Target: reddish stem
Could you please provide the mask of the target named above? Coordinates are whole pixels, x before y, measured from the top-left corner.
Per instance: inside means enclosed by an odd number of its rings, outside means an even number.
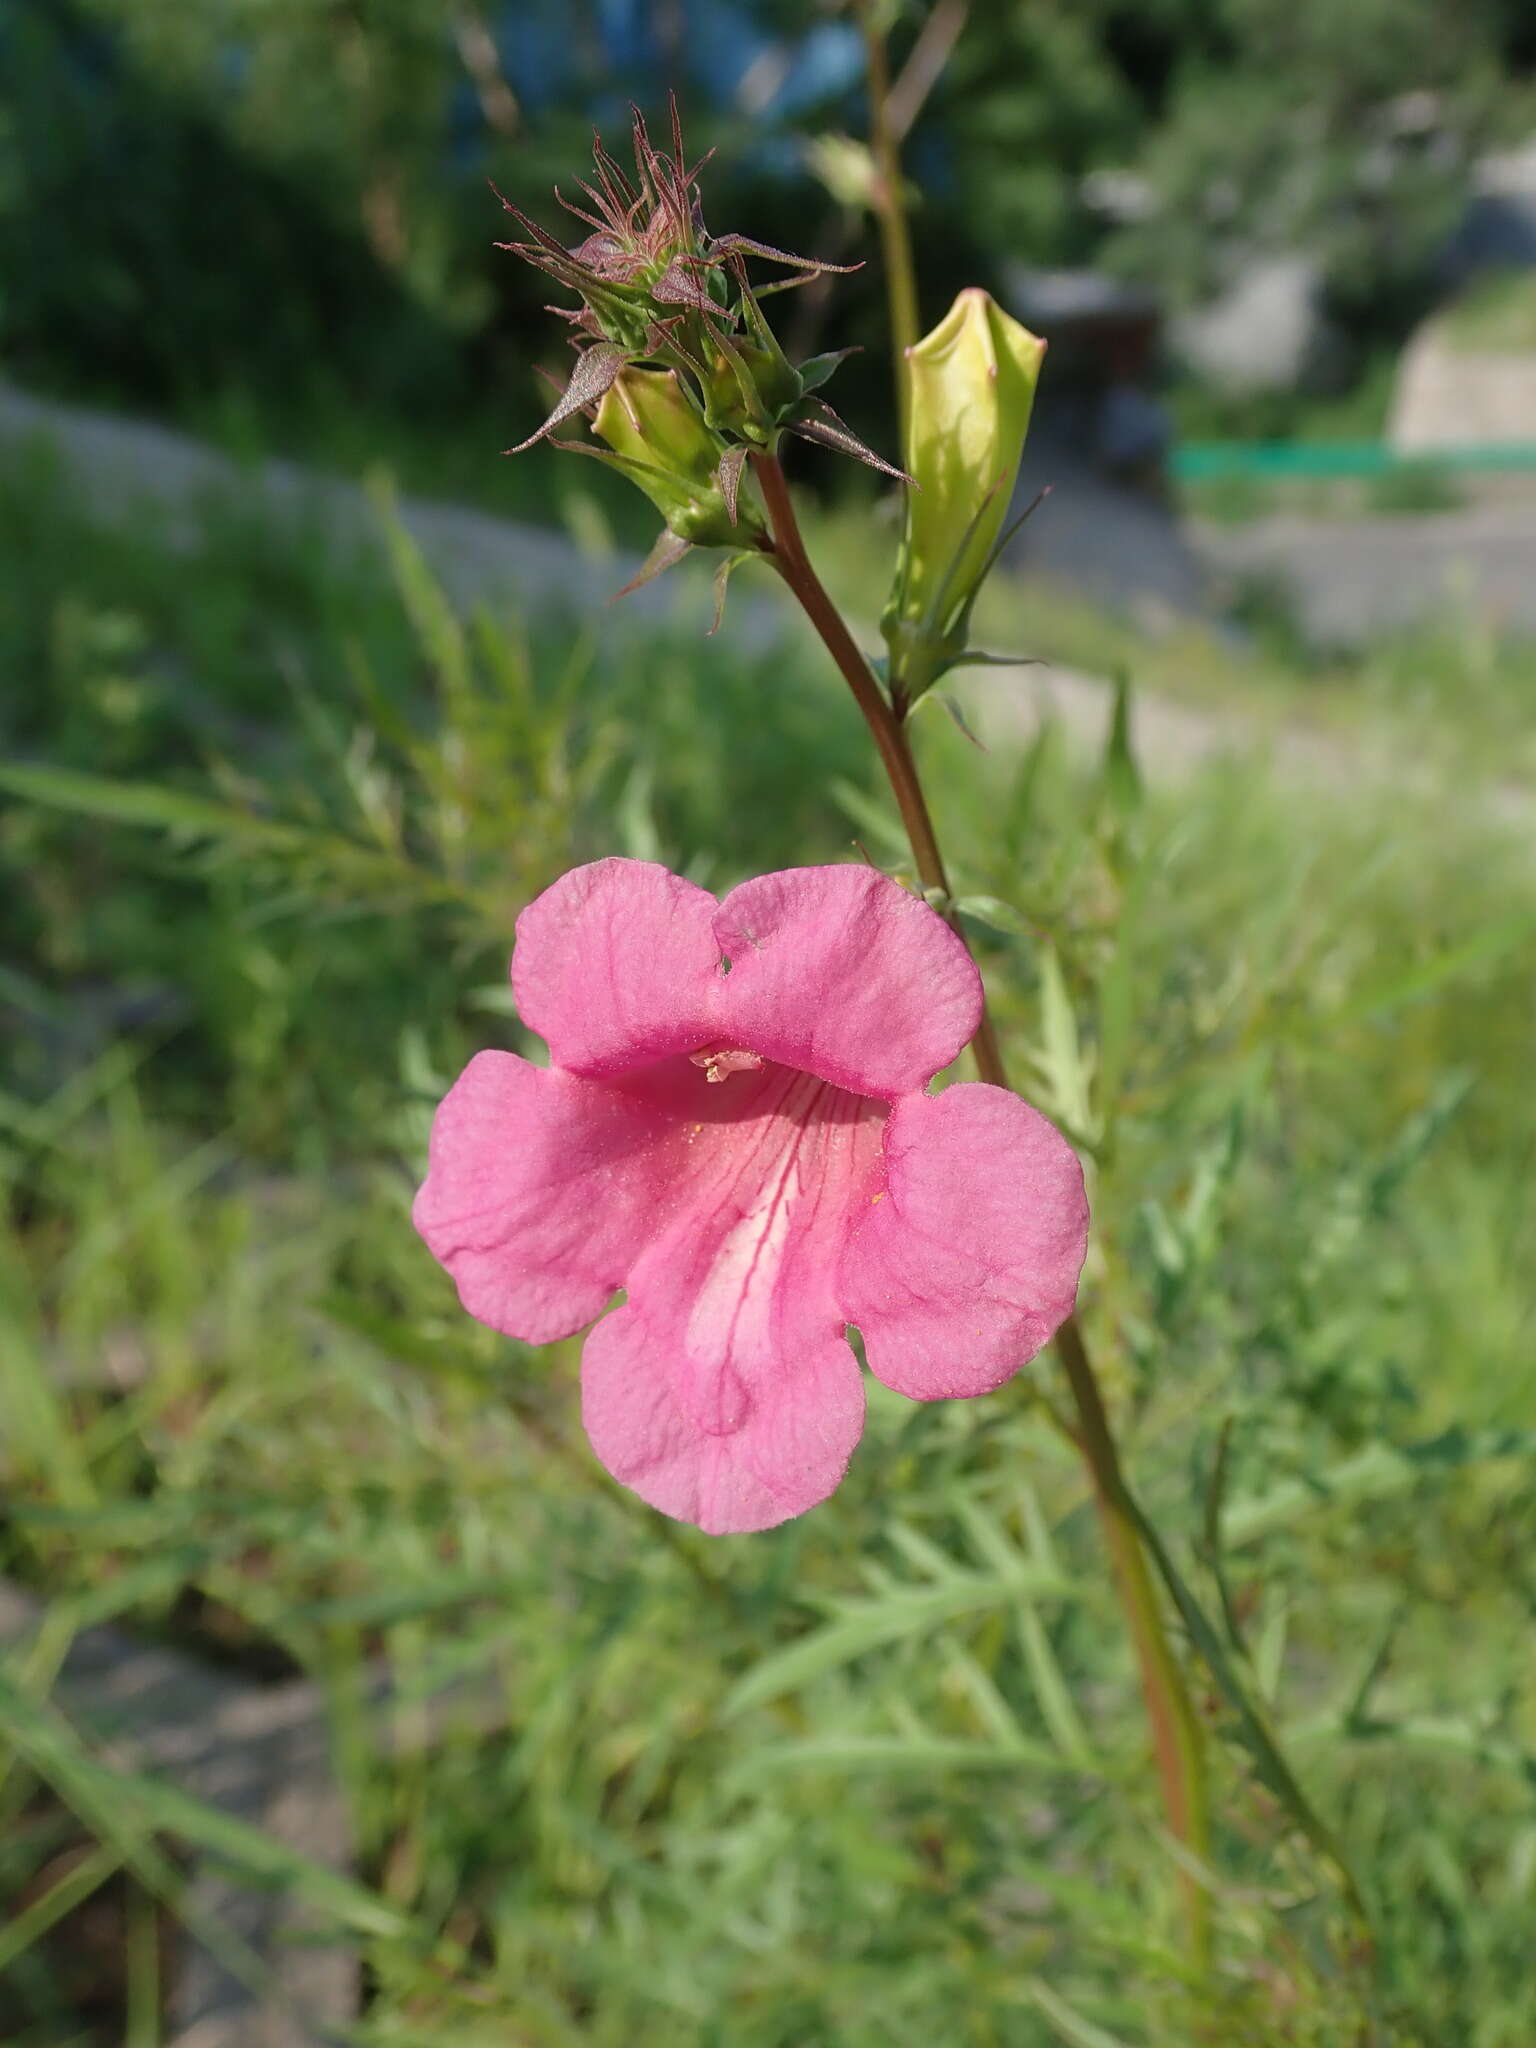
[[[1054,1339],[1078,1415],[1074,1439],[1088,1468],[1121,1604],[1135,1649],[1169,1826],[1176,1839],[1203,1861],[1209,1856],[1209,1824],[1202,1733],[1167,1635],[1108,1415],[1078,1321],[1072,1316]],[[908,835],[917,872],[925,887],[943,893],[949,922],[968,946],[952,905],[949,881],[906,730],[808,559],[780,462],[770,453],[754,453],[752,460],[774,538],[770,559],[808,617],[847,682],[872,734]],[[971,1049],[980,1078],[1000,1087],[1009,1086],[1001,1050],[986,1007]],[[1183,1886],[1193,1952],[1203,1963],[1209,1948],[1209,1904],[1203,1884],[1185,1872]]]

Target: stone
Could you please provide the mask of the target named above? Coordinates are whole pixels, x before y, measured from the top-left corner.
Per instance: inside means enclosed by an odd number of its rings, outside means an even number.
[[[1316,377],[1331,352],[1332,331],[1324,313],[1321,271],[1314,259],[1300,252],[1258,258],[1241,271],[1218,299],[1171,322],[1172,347],[1188,366],[1230,392],[1289,391]]]
[[[1456,346],[1438,321],[1429,321],[1415,335],[1400,359],[1389,417],[1388,440],[1402,454],[1427,455],[1459,448],[1536,444],[1536,352],[1470,349]]]

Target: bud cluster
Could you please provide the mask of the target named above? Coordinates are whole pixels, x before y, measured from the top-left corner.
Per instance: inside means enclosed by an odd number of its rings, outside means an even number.
[[[637,582],[656,574],[696,546],[728,551],[716,579],[720,594],[734,564],[773,546],[744,474],[754,454],[772,456],[786,431],[852,455],[908,484],[902,549],[882,624],[889,652],[882,679],[898,719],[956,665],[996,659],[969,648],[971,618],[979,589],[1010,535],[1005,528],[1045,346],[978,288],[961,292],[944,321],[907,352],[903,369],[907,475],[866,449],[818,394],[848,350],[790,363],[761,308],[761,297],[837,268],[736,234],[712,235],[705,226],[698,178],[709,158],[687,163],[674,101],[670,150],[656,148],[638,111],[632,126],[633,174],[624,171],[595,136],[592,179],[582,182],[580,203],[555,195],[588,232],[569,249],[504,197],[527,239],[497,245],[525,259],[578,298],[575,308],[551,308],[570,323],[577,358],[568,382],[542,425],[513,454],[546,439],[616,468],[649,497],[665,527]],[[792,275],[754,290],[748,260],[773,263]],[[597,440],[558,440],[557,430],[581,414]]]
[[[579,357],[568,383],[542,426],[513,453],[549,437],[578,413],[587,416],[605,449],[583,442],[557,442],[606,461],[645,491],[667,523],[658,568],[693,546],[752,550],[762,544],[762,524],[740,493],[743,468],[753,450],[772,451],[785,430],[833,447],[899,476],[861,444],[817,393],[847,352],[835,352],[793,366],[780,348],[748,277],[748,258],[789,268],[796,284],[836,267],[793,255],[737,234],[711,236],[704,224],[698,181],[704,162],[687,164],[674,103],[671,153],[654,146],[638,111],[633,122],[634,176],[626,175],[596,137],[593,178],[581,184],[585,205],[558,198],[590,231],[569,249],[503,197],[528,239],[497,245],[516,253],[579,297],[577,309],[554,308],[571,323]]]

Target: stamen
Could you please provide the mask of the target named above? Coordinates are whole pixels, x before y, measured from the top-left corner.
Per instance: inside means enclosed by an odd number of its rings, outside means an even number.
[[[763,1063],[761,1056],[748,1050],[720,1048],[715,1050],[703,1049],[689,1055],[690,1061],[705,1070],[706,1080],[712,1084],[722,1083],[735,1073],[760,1069]]]

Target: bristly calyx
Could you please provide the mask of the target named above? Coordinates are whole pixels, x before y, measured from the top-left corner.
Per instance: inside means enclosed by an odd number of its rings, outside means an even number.
[[[552,308],[570,323],[579,360],[558,402],[536,432],[507,452],[521,452],[552,433],[579,411],[590,417],[624,370],[645,364],[674,371],[701,424],[719,446],[719,482],[735,523],[736,488],[745,450],[774,448],[781,433],[790,432],[856,457],[889,475],[903,475],[862,443],[814,393],[849,351],[818,357],[797,368],[780,349],[747,276],[748,259],[772,263],[795,273],[772,289],[804,283],[828,271],[853,268],[783,251],[737,233],[713,236],[705,226],[699,180],[711,152],[689,165],[675,98],[671,102],[671,150],[656,147],[638,110],[632,116],[633,175],[625,172],[595,135],[592,176],[579,182],[580,199],[556,198],[588,231],[569,249],[498,190],[497,196],[526,238],[497,244],[536,267],[581,300],[576,309]]]

